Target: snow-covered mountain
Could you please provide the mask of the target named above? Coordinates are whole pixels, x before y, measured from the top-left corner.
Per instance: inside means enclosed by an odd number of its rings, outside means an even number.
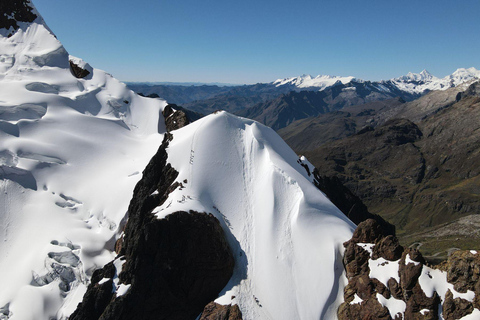
[[[306,159],[298,157],[273,130],[254,121],[219,112],[176,130],[181,121],[163,100],[139,97],[107,73],[93,68],[80,59],[70,56],[46,25],[29,0],[14,0],[2,5],[6,12],[0,23],[0,235],[0,319],[66,319],[73,313],[76,319],[159,319],[181,319],[182,306],[198,300],[198,293],[218,280],[208,274],[197,283],[195,278],[177,276],[185,271],[172,268],[177,263],[185,264],[187,270],[198,257],[202,271],[210,271],[211,261],[222,261],[223,254],[232,257],[231,276],[214,299],[220,305],[236,304],[245,319],[335,319],[343,298],[346,281],[343,262],[344,242],[352,237],[354,226],[313,184],[312,167]],[[162,314],[159,306],[170,302],[179,308],[172,314]],[[167,289],[176,293],[167,301],[156,301]],[[158,252],[167,253],[178,259],[162,259]],[[212,244],[205,234],[217,237],[218,242]],[[180,234],[186,237],[182,243],[173,241]],[[193,252],[198,246],[210,249],[205,252]],[[184,256],[185,251],[195,256]]]
[[[438,78],[432,75],[426,70],[419,73],[414,73],[410,72],[406,75],[388,80],[376,81],[368,81],[352,77],[346,77],[322,75],[315,77],[308,75],[283,79],[279,79],[273,82],[277,87],[287,85],[298,88],[323,90],[334,85],[341,83],[348,86],[351,83],[363,83],[373,89],[392,93],[401,92],[418,96],[430,91],[439,90],[445,90],[449,88],[468,83],[480,79],[480,71],[472,67],[467,69],[463,68],[458,69],[450,75],[443,78]]]
[[[64,319],[72,313],[81,300],[94,270],[115,259],[114,245],[122,229],[133,190],[150,158],[155,154],[166,132],[163,115],[164,101],[137,96],[107,73],[93,68],[78,58],[71,57],[49,29],[29,1],[18,1],[15,10],[28,10],[37,17],[32,22],[17,20],[18,28],[3,29],[0,38],[0,159],[1,163],[0,248],[0,304],[2,317],[12,319]],[[318,317],[329,314],[328,318],[334,317],[341,293],[341,244],[351,236],[354,226],[313,184],[293,151],[270,129],[254,122],[224,113],[212,115],[176,132],[168,151],[168,160],[179,173],[179,181],[188,180],[185,188],[171,193],[166,204],[155,209],[159,219],[178,209],[212,213],[221,221],[236,259],[234,277],[217,301],[238,303],[246,319],[270,318],[287,319]],[[261,300],[261,305],[251,295]]]

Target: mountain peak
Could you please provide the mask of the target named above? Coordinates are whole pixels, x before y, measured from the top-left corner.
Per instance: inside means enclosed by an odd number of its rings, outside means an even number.
[[[480,75],[480,71],[473,67],[469,67],[471,68],[459,68],[454,72],[453,72],[451,76],[472,76],[477,77]]]
[[[424,77],[428,78],[432,78],[433,76],[432,74],[425,69],[421,71],[420,74],[421,75]]]
[[[397,78],[393,79],[397,81],[408,82],[428,82],[437,79],[425,69],[419,73],[415,73],[409,72],[407,75]]]

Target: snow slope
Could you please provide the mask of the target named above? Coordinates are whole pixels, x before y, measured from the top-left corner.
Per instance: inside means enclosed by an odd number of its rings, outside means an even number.
[[[4,29],[0,34],[0,253],[0,319],[4,314],[14,320],[65,318],[81,300],[86,285],[93,270],[113,259],[112,248],[117,229],[124,218],[133,189],[143,169],[157,149],[165,130],[161,113],[166,102],[139,97],[107,73],[92,68],[77,58],[70,57],[39,16],[34,23],[19,23],[20,28],[9,39]],[[69,58],[92,72],[85,79],[76,79],[69,69]]]
[[[168,161],[179,173],[177,181],[187,180],[184,188],[175,190],[164,204],[154,210],[159,218],[180,210],[193,210],[213,213],[222,223],[227,234],[236,259],[234,275],[217,302],[223,304],[238,303],[245,319],[334,319],[343,291],[343,242],[351,237],[354,226],[312,183],[306,171],[300,164],[297,156],[273,130],[258,123],[223,112],[218,112],[174,132],[174,137],[168,148]]]

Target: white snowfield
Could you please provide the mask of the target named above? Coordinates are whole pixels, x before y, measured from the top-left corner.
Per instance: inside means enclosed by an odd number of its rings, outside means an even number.
[[[373,82],[371,84],[381,91],[390,92],[391,90],[386,86],[387,82],[392,84],[400,90],[414,94],[422,94],[428,91],[441,90],[445,90],[449,88],[454,87],[467,83],[480,80],[480,71],[472,67],[467,69],[463,68],[459,68],[453,73],[443,78],[438,78],[430,74],[428,71],[424,70],[418,74],[410,72],[407,75],[385,81]],[[350,76],[346,77],[336,76],[321,75],[314,77],[307,75],[302,76],[275,80],[273,84],[277,86],[288,85],[292,85],[301,88],[318,88],[320,91],[332,86],[337,83],[347,84],[353,81],[362,83],[366,81]]]
[[[161,111],[165,105],[164,101],[139,97],[105,72],[90,67],[77,58],[70,57],[92,73],[84,79],[76,79],[69,70],[69,56],[61,44],[39,17],[33,24],[20,23],[21,27],[10,39],[2,32],[0,36],[0,289],[0,319],[9,316],[11,320],[48,319],[65,319],[81,300],[93,270],[102,266],[115,256],[112,250],[118,228],[125,216],[134,186],[140,178],[142,171],[161,143],[165,129]]]

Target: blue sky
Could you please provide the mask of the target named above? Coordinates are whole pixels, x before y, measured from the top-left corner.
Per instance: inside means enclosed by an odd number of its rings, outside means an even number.
[[[448,1],[441,0],[381,1],[372,0],[298,1],[244,0],[240,1],[220,0],[129,0],[32,0],[47,23],[71,54],[82,58],[95,67],[105,70],[124,81],[217,82],[232,83],[246,83],[269,82],[276,79],[306,74],[317,75],[321,74],[351,76],[369,80],[387,79],[426,69],[437,77],[443,77],[461,67],[480,67],[480,2],[476,0]]]

